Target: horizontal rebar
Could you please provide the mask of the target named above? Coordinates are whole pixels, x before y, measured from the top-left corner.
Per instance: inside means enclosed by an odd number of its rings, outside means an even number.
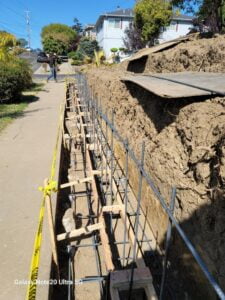
[[[95,110],[100,117],[104,120],[107,126],[111,129],[112,133],[128,152],[130,158],[133,160],[142,176],[144,177],[150,187],[166,213],[174,226],[185,243],[187,247],[197,262],[206,277],[214,289],[217,294],[221,299],[225,300],[225,295],[224,293],[209,271],[207,267],[187,236],[170,211],[170,209],[168,208],[165,200],[146,171],[145,172],[144,166],[141,166],[139,161],[136,157],[134,153],[127,144],[113,124],[114,122],[109,121],[108,117],[104,114],[102,112],[93,100],[91,104]],[[83,75],[77,75],[81,77]],[[85,80],[84,76],[82,80]],[[214,90],[210,92],[215,92]]]

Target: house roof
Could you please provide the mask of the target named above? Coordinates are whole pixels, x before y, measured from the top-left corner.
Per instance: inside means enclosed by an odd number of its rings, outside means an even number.
[[[85,24],[84,31],[89,30],[95,28],[95,24],[87,24],[86,26]]]
[[[101,21],[103,19],[106,17],[110,16],[111,17],[121,17],[132,18],[134,17],[133,10],[131,9],[118,9],[118,10],[111,12],[110,12],[100,15],[97,21],[95,26],[97,27],[98,25]]]
[[[118,9],[118,10],[111,12],[110,12],[105,15],[110,16],[119,16],[130,17],[134,17],[133,10],[131,9]]]
[[[97,21],[95,26],[97,27],[100,22],[103,18],[108,16],[113,17],[127,17],[134,18],[134,14],[132,9],[118,9],[118,10],[111,12],[110,12],[100,15]],[[174,14],[172,18],[172,20],[177,20],[188,21],[192,22],[194,18],[193,16],[190,16],[182,14]]]

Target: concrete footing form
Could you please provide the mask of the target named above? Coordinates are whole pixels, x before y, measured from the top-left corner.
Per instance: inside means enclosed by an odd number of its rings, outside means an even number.
[[[209,273],[203,262],[173,216],[176,189],[172,188],[170,207],[167,207],[166,203],[144,169],[145,144],[141,145],[141,157],[137,159],[129,147],[129,142],[122,139],[115,127],[113,112],[103,112],[100,101],[96,101],[88,87],[84,76],[77,76],[76,81],[70,80],[67,85],[66,105],[63,128],[63,139],[61,163],[60,188],[58,195],[56,222],[56,238],[59,261],[60,279],[66,280],[68,284],[53,286],[50,292],[50,299],[116,299],[165,299],[165,285],[167,278],[168,256],[172,227],[176,229],[212,286],[221,299],[225,299],[223,292]],[[145,214],[142,209],[142,180],[147,182],[168,216],[168,228],[165,249],[160,250],[152,233]],[[154,254],[156,250],[162,252],[163,262],[159,282],[154,279],[151,273],[149,261],[155,260]],[[139,174],[137,191],[133,190],[129,183],[130,163],[131,159],[135,164]],[[115,154],[115,143],[120,143],[124,153],[125,164],[121,164],[120,160]],[[57,277],[56,269],[53,263],[52,270],[52,278]]]

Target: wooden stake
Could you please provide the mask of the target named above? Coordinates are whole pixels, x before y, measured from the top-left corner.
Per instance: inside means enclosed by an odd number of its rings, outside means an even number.
[[[68,239],[79,237],[82,235],[87,235],[93,232],[93,231],[100,230],[104,227],[102,222],[99,223],[78,229],[73,230],[70,232],[65,233],[57,235],[57,239],[58,241],[62,241]]]
[[[46,202],[46,206],[47,210],[48,220],[50,235],[51,246],[52,250],[53,260],[56,266],[57,270],[58,279],[60,279],[59,267],[58,260],[57,250],[55,233],[54,228],[53,216],[52,212],[52,208],[51,197],[50,195],[46,195],[45,202]],[[44,183],[45,188],[48,184],[48,180],[47,178],[44,182]]]

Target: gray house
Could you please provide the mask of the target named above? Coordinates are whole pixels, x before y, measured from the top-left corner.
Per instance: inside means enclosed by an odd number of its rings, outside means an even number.
[[[123,40],[125,36],[125,31],[133,21],[134,16],[133,15],[133,11],[130,9],[120,9],[113,12],[107,13],[100,15],[95,25],[96,29],[96,38],[99,45],[104,51],[106,58],[110,57],[111,53],[110,48],[123,48],[124,44]]]

